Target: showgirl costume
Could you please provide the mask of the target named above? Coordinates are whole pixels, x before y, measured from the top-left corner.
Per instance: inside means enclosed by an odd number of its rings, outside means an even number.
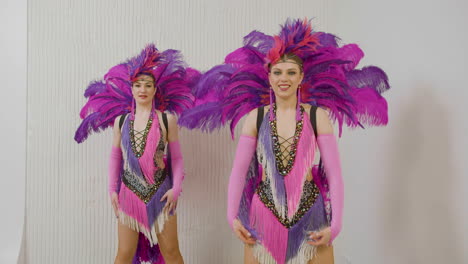
[[[75,139],[78,143],[83,142],[92,131],[98,132],[112,126],[116,118],[120,116],[119,120],[121,132],[121,148],[113,147],[111,153],[109,168],[109,194],[118,193],[119,205],[119,222],[140,233],[137,251],[133,263],[147,262],[156,263],[164,263],[157,244],[157,234],[161,232],[169,215],[162,211],[166,201],[159,201],[167,191],[172,188],[175,200],[181,192],[181,185],[184,177],[182,157],[179,142],[167,142],[168,126],[165,111],[177,114],[193,106],[194,97],[191,92],[193,84],[198,80],[199,74],[195,69],[187,68],[179,51],[174,50],[158,51],[154,45],[150,44],[137,56],[110,69],[102,81],[92,82],[85,91],[85,97],[89,99],[79,114],[83,120],[76,132]],[[156,92],[153,102],[153,108],[147,123],[146,128],[142,131],[136,131],[133,126],[135,105],[131,90],[133,81],[141,74],[152,75],[155,81]],[[155,109],[163,113],[159,117]]]
[[[317,135],[314,126],[315,111],[306,112],[300,103],[310,104],[313,108],[320,107],[328,109],[331,120],[338,122],[340,137],[343,123],[351,127],[367,125],[387,125],[387,102],[380,94],[389,89],[387,77],[381,69],[371,66],[360,69],[354,69],[364,54],[357,45],[351,44],[340,47],[335,36],[326,33],[313,31],[309,20],[287,20],[279,35],[272,37],[257,31],[252,32],[244,38],[244,46],[227,55],[224,64],[216,66],[204,73],[195,88],[196,106],[182,115],[180,123],[189,128],[197,128],[210,131],[229,122],[232,133],[240,118],[255,108],[260,113],[265,105],[271,105],[265,119],[261,113],[257,116],[258,138],[241,134],[229,183],[227,219],[231,225],[237,217],[256,240],[253,250],[254,257],[261,263],[277,263],[302,264],[312,259],[316,251],[315,247],[307,243],[308,231],[317,231],[330,225],[333,239],[338,235],[341,228],[343,204],[343,188],[337,143],[333,134]],[[289,139],[280,138],[277,133],[274,95],[269,87],[268,66],[277,63],[283,54],[294,54],[302,59],[304,78],[298,93],[295,135]],[[321,159],[319,165],[314,165],[315,150],[318,145]]]

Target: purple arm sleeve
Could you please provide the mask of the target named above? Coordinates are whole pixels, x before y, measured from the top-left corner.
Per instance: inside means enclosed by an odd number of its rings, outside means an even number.
[[[255,152],[257,139],[254,137],[245,135],[241,135],[238,143],[234,162],[229,180],[228,191],[227,218],[230,225],[232,227],[233,222],[237,217],[238,212],[244,186],[250,163],[253,156]]]
[[[331,234],[330,245],[342,229],[342,219],[344,203],[344,189],[338,147],[334,134],[322,134],[317,137],[318,144],[328,181],[330,192],[330,197],[332,213],[331,228]]]

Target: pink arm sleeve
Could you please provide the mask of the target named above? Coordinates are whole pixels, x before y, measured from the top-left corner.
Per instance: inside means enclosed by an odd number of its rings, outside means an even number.
[[[169,142],[169,146],[171,157],[172,170],[173,178],[173,188],[172,186],[173,193],[173,197],[175,200],[178,199],[182,189],[182,183],[184,179],[184,166],[182,154],[180,145],[178,141],[172,141],[174,142]]]
[[[328,181],[330,192],[331,207],[332,211],[331,230],[331,236],[330,245],[340,232],[342,225],[342,218],[344,203],[344,186],[341,171],[341,167],[337,142],[333,134],[322,134],[317,136],[317,141],[321,155],[322,162],[323,162]]]
[[[247,174],[251,160],[255,152],[256,146],[256,138],[251,136],[241,135],[238,143],[234,162],[229,180],[228,191],[227,218],[230,225],[232,227],[233,222],[237,217],[238,212],[244,186]]]
[[[111,194],[118,191],[120,187],[121,181],[121,180],[120,176],[122,164],[122,153],[121,148],[114,146],[112,146],[109,163],[108,184],[108,189],[109,195],[113,195]]]

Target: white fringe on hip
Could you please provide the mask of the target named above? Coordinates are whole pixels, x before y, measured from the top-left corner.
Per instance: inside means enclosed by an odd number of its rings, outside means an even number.
[[[298,250],[297,254],[293,258],[286,262],[286,264],[305,264],[316,256],[316,247],[307,243],[307,240],[303,240]],[[253,254],[256,260],[261,264],[277,264],[278,262],[273,258],[268,250],[262,245],[262,244],[258,243],[253,246]]]
[[[157,235],[163,231],[164,225],[169,218],[169,214],[165,212],[161,212],[152,225],[151,229],[149,230],[143,225],[137,221],[120,210],[119,211],[119,222],[127,226],[133,230],[137,232],[141,232],[150,242],[151,246],[152,246],[158,243]]]

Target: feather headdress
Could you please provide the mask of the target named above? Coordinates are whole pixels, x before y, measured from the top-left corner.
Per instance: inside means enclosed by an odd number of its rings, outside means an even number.
[[[191,91],[200,76],[199,72],[191,68],[187,67],[180,52],[176,50],[167,50],[160,53],[154,44],[148,44],[139,55],[129,59],[125,62],[112,67],[105,76],[103,80],[91,82],[83,95],[89,99],[80,112],[80,116],[83,120],[75,134],[75,140],[79,143],[83,142],[89,135],[92,131],[97,132],[103,130],[112,125],[117,116],[130,112],[132,107],[133,98],[131,90],[132,83],[140,74],[148,74],[153,76],[157,90],[154,100],[154,108],[163,111],[167,111],[176,114],[180,114],[185,110],[193,106],[194,98]]]
[[[193,88],[196,99],[195,107],[188,111],[184,112],[180,120],[180,124],[189,128],[199,128],[205,131],[211,131],[224,125],[229,122],[232,134],[236,125],[241,118],[255,108],[269,104],[270,99],[268,75],[268,65],[277,63],[284,54],[293,54],[302,59],[304,75],[301,92],[302,102],[328,109],[332,120],[337,121],[341,135],[343,123],[350,127],[369,125],[386,125],[388,121],[386,100],[380,94],[390,88],[386,74],[378,67],[370,66],[359,69],[355,69],[364,54],[360,48],[354,44],[345,45],[340,47],[337,42],[338,38],[331,34],[313,31],[310,20],[292,20],[288,19],[277,36],[269,36],[257,31],[253,31],[244,38],[244,46],[227,55],[223,64],[214,67],[202,75],[199,83]]]

